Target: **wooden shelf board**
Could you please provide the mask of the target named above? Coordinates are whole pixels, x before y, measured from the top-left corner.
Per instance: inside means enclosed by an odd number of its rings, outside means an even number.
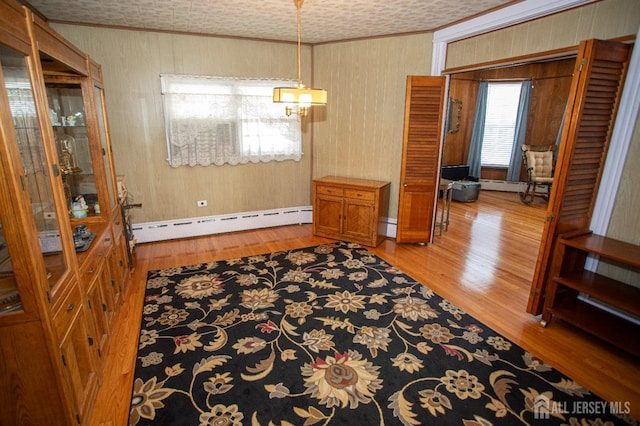
[[[588,234],[572,238],[561,238],[561,242],[567,246],[591,253],[626,264],[640,269],[640,246],[594,234]]]
[[[635,355],[640,357],[640,339],[637,338],[640,333],[640,326],[594,307],[574,298],[560,297],[559,293],[552,311],[553,316],[563,320],[618,347]]]
[[[593,297],[604,302],[617,307],[636,316],[640,316],[640,288],[632,286],[593,272],[587,271],[577,271],[553,279],[560,284],[588,294]]]

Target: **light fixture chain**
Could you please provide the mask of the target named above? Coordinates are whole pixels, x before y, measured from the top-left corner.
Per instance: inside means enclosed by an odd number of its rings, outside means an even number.
[[[297,48],[298,52],[298,83],[300,87],[302,85],[301,76],[301,11],[302,1],[297,1],[297,34],[298,44]]]
[[[301,8],[304,0],[293,0],[297,10],[297,61],[298,81],[295,87],[278,87],[274,88],[273,101],[280,103],[291,104],[285,106],[286,115],[289,116],[294,113],[300,116],[307,116],[310,106],[315,105],[326,105],[327,101],[327,94],[326,90],[309,88],[302,83],[301,72]]]

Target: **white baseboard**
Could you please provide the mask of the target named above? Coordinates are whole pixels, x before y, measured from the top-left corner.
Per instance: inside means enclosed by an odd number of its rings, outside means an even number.
[[[395,238],[397,234],[397,219],[389,218],[382,218],[381,220],[383,224],[386,224],[386,228],[384,233],[383,234],[388,237],[391,238]]]
[[[312,222],[312,206],[307,206],[290,208],[269,210],[223,215],[141,223],[134,224],[132,228],[136,243],[141,243],[208,235],[280,226],[310,223]],[[387,237],[395,238],[397,229],[397,220],[390,218],[382,218],[384,233]]]

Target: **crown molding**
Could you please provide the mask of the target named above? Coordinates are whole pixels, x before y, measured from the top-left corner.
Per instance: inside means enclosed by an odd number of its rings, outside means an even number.
[[[435,76],[440,75],[445,66],[447,44],[451,42],[474,36],[521,23],[591,3],[597,0],[527,0],[518,3],[449,27],[444,28],[435,32],[433,38],[432,70],[431,75]]]

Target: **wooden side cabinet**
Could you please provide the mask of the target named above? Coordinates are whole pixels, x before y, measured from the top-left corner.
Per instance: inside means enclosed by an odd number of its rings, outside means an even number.
[[[609,260],[634,272],[640,272],[640,246],[635,245],[583,231],[561,236],[557,239],[555,252],[550,274],[550,280],[545,302],[541,325],[546,326],[553,315],[635,355],[640,357],[640,342],[637,338],[640,333],[640,326],[635,322],[586,302],[589,298],[593,298],[619,310],[630,317],[640,318],[640,288],[604,276],[585,269],[585,262],[588,256],[593,255]]]
[[[388,212],[390,182],[332,176],[327,176],[313,181],[313,218],[312,229],[314,235],[353,242],[375,247],[381,243],[385,237],[386,217]]]

